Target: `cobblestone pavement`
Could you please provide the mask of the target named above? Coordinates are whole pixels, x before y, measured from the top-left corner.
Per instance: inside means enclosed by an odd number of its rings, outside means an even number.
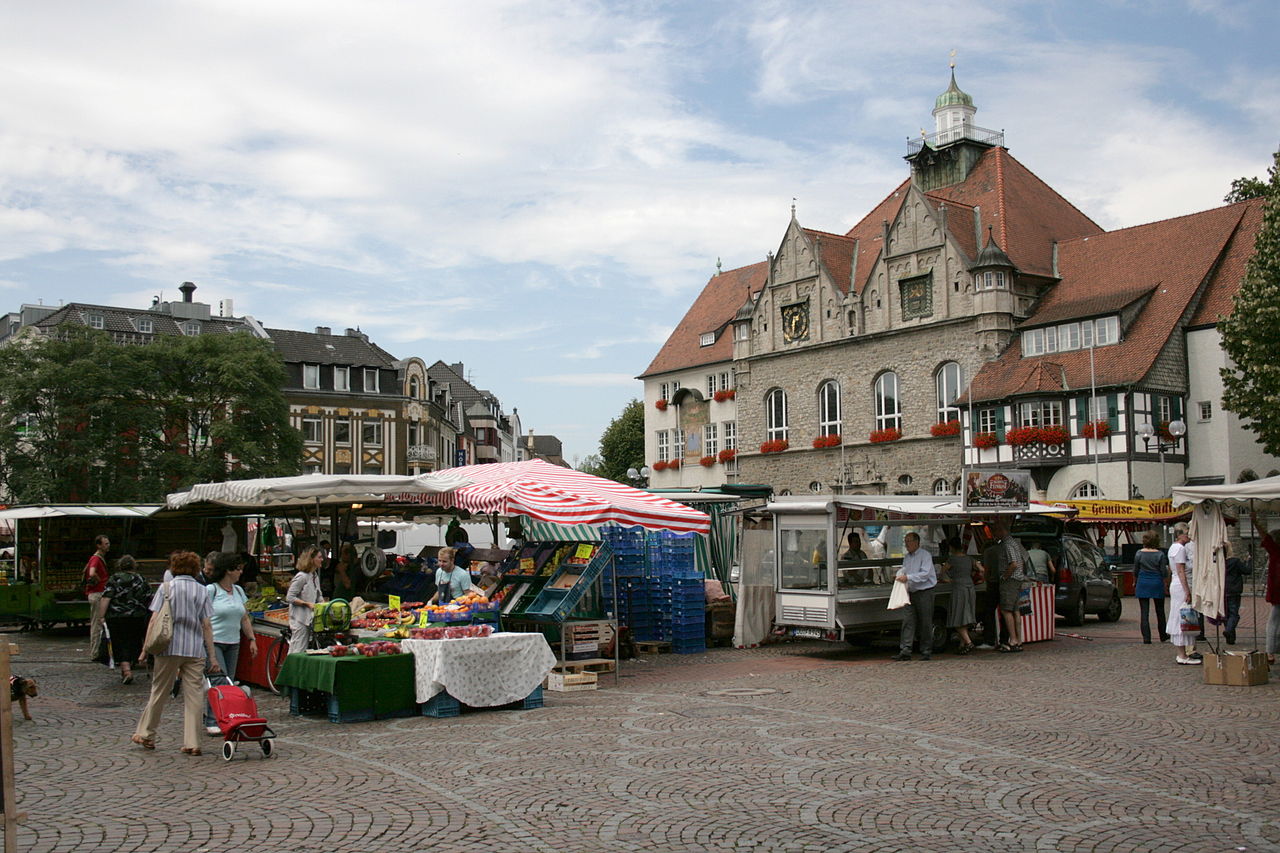
[[[819,644],[788,644],[755,650],[714,649],[704,656],[662,655],[624,664],[619,686],[607,675],[596,693],[547,693],[544,709],[468,713],[453,719],[409,718],[345,725],[288,716],[287,702],[259,691],[259,705],[280,734],[275,757],[265,760],[252,748],[228,764],[212,748],[199,758],[180,755],[180,710],[169,706],[155,753],[127,742],[148,690],[145,680],[126,688],[101,667],[83,661],[83,636],[9,634],[22,647],[14,671],[41,681],[31,722],[17,720],[15,751],[21,810],[29,813],[17,840],[22,851],[263,851],[674,851],[1259,851],[1280,849],[1280,685],[1240,688],[1203,685],[1200,667],[1175,666],[1170,647],[1139,642],[1135,602],[1128,598],[1122,622],[1066,629],[1089,639],[1062,636],[1017,655],[981,653],[896,664],[889,645],[867,651]]]

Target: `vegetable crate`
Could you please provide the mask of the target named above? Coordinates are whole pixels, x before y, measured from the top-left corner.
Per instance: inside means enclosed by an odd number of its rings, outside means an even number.
[[[523,614],[524,618],[544,622],[563,622],[594,586],[596,581],[600,578],[612,557],[612,552],[608,545],[603,543],[582,543],[578,548],[591,549],[590,562],[583,564],[567,561],[561,564],[554,575],[548,580],[532,603],[528,605]]]

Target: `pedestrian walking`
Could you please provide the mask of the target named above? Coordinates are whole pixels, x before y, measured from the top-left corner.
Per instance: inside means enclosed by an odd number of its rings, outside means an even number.
[[[910,602],[903,610],[903,619],[900,634],[900,652],[893,660],[910,661],[913,642],[918,632],[922,662],[931,660],[933,623],[933,605],[936,592],[937,578],[931,554],[920,547],[920,536],[912,531],[903,538],[907,551],[901,568],[894,581],[906,584]]]
[[[107,581],[98,606],[103,615],[111,641],[113,655],[119,667],[122,684],[131,684],[133,680],[132,664],[142,652],[142,642],[149,614],[148,604],[153,594],[150,585],[136,570],[136,563],[132,555],[123,555],[116,562],[114,571]]]
[[[1152,529],[1142,536],[1143,547],[1133,555],[1136,575],[1135,591],[1140,607],[1140,629],[1144,644],[1152,644],[1149,611],[1154,608],[1159,638],[1162,643],[1170,639],[1166,627],[1165,605],[1167,596],[1166,583],[1170,573],[1168,557],[1160,548],[1160,533]]]
[[[90,556],[84,569],[83,586],[89,603],[90,621],[89,657],[93,661],[99,659],[104,620],[99,608],[99,604],[109,576],[109,572],[106,557],[111,545],[109,537],[105,535],[97,535],[94,541],[95,552]]]
[[[1256,515],[1252,515],[1252,523],[1268,556],[1267,582],[1265,592],[1265,600],[1272,606],[1266,630],[1266,651],[1269,663],[1275,663],[1277,653],[1280,649],[1280,527],[1266,533]]]
[[[237,582],[241,576],[243,568],[239,555],[223,551],[214,559],[210,577],[212,581],[206,586],[212,605],[211,621],[215,653],[220,669],[229,678],[234,678],[238,663],[242,635],[249,640],[252,657],[257,658],[258,649],[251,619],[246,608],[247,595]],[[222,734],[206,696],[203,722],[208,735]]]

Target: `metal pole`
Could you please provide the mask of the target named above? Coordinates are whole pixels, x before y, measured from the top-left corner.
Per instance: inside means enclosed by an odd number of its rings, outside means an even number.
[[[1158,440],[1158,447],[1162,478],[1162,490],[1161,497],[1163,498],[1168,496],[1167,478],[1166,475],[1164,457],[1164,445],[1163,441]]]
[[[1091,386],[1091,398],[1088,408],[1092,409],[1097,398],[1094,353],[1095,332],[1091,332],[1089,353]],[[1095,484],[1099,498],[1104,497],[1100,476],[1099,455],[1099,440],[1095,437],[1093,442],[1095,475]]]

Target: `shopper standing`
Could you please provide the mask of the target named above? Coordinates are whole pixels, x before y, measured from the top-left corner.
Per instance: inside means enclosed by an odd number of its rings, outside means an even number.
[[[893,658],[899,661],[910,661],[913,641],[918,631],[922,662],[931,660],[933,625],[933,605],[936,592],[937,577],[931,555],[920,547],[920,536],[913,532],[904,536],[904,544],[907,550],[902,567],[894,581],[906,584],[910,603],[904,608],[900,639],[900,653]]]
[[[976,599],[975,581],[980,580],[982,575],[982,565],[964,553],[964,545],[960,538],[954,537],[947,542],[949,553],[943,570],[944,580],[951,583],[951,595],[947,626],[955,629],[960,643],[958,651],[960,655],[970,654],[974,647],[969,632],[969,626],[976,621],[975,603]]]
[[[1232,555],[1231,543],[1223,541],[1223,552],[1225,559],[1225,576],[1224,591],[1226,618],[1223,627],[1224,638],[1230,646],[1236,644],[1236,632],[1240,619],[1240,607],[1246,577],[1252,574],[1252,567],[1240,558]]]
[[[247,595],[237,582],[241,576],[243,568],[239,555],[223,551],[214,559],[211,571],[211,582],[207,585],[212,607],[211,621],[215,651],[220,669],[232,680],[237,668],[242,636],[250,641],[251,656],[256,658],[258,653],[253,626],[246,607]],[[206,696],[204,722],[207,734],[216,735],[221,733]]]
[[[1144,645],[1152,643],[1149,619],[1150,606],[1154,606],[1159,636],[1162,643],[1170,639],[1166,629],[1165,601],[1166,597],[1165,583],[1169,570],[1169,560],[1160,547],[1160,533],[1152,529],[1142,536],[1143,547],[1134,554],[1134,566],[1136,574],[1135,592],[1140,606],[1140,627]]]
[[[110,538],[105,535],[98,535],[94,541],[95,552],[89,558],[84,569],[83,582],[85,593],[89,602],[91,623],[90,627],[89,656],[90,660],[97,660],[99,656],[104,621],[99,605],[110,573],[105,559],[110,547]]]
[[[1191,605],[1191,560],[1187,548],[1189,537],[1186,526],[1175,526],[1175,543],[1170,546],[1168,557],[1172,570],[1170,589],[1170,612],[1166,629],[1170,636],[1170,641],[1179,651],[1176,662],[1183,665],[1200,665],[1203,657],[1195,651],[1196,635],[1195,631],[1186,632],[1182,630],[1181,609]]]
[[[286,595],[286,602],[290,605],[289,624],[291,632],[289,650],[291,654],[305,652],[311,640],[315,604],[322,600],[318,571],[321,567],[324,559],[322,551],[316,545],[306,547],[298,557],[296,565],[298,570],[291,582]]]
[[[1000,534],[994,525],[991,529],[993,539],[984,550],[981,562],[986,574],[986,590],[982,607],[983,642],[975,648],[983,650],[992,650],[996,648],[999,635],[999,602],[1001,578],[1008,564],[1005,548],[1000,541]]]
[[[1256,515],[1252,515],[1252,523],[1268,556],[1267,582],[1265,593],[1265,599],[1272,607],[1266,630],[1266,650],[1269,663],[1275,663],[1276,655],[1280,648],[1280,527],[1267,533],[1262,527]]]

